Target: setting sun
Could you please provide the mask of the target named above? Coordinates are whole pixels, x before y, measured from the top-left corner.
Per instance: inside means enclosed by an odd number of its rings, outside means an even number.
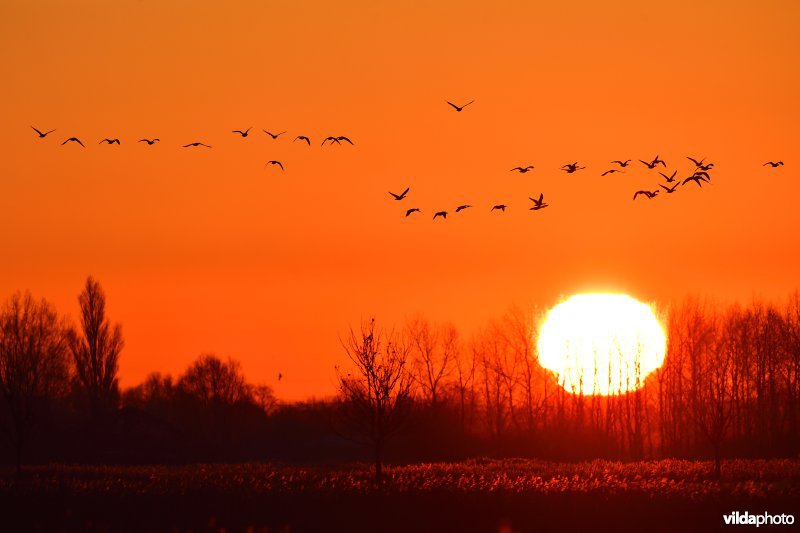
[[[660,324],[649,305],[641,303],[627,295],[617,294],[583,294],[575,295],[551,309],[540,330],[538,348],[540,364],[557,375],[559,384],[566,390],[573,393],[608,395],[629,392],[640,388],[648,374],[660,367],[664,359],[666,347],[666,337]]]

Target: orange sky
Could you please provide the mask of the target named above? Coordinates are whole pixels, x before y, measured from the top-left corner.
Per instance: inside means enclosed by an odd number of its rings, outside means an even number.
[[[0,110],[0,296],[27,288],[75,318],[78,292],[90,272],[106,287],[112,319],[122,321],[127,343],[119,368],[123,387],[135,384],[153,369],[178,374],[202,351],[239,358],[252,381],[269,383],[286,400],[335,391],[334,365],[346,359],[336,336],[371,313],[388,324],[420,311],[435,320],[451,320],[468,332],[513,306],[552,305],[561,295],[590,290],[619,290],[648,301],[699,293],[723,299],[782,298],[800,286],[800,172],[800,43],[798,2],[436,2],[387,7],[380,2],[3,1],[0,7]],[[682,176],[692,169],[685,156],[706,156],[716,163],[712,186],[631,202],[634,190],[655,187],[661,178],[638,163],[628,173],[599,177],[613,159],[650,159],[657,154]],[[357,145],[319,148],[323,135],[348,135]],[[475,208],[432,223],[432,213],[470,202]],[[531,213],[528,198],[542,192],[551,207]],[[575,159],[589,168],[569,176],[557,169]],[[395,203],[386,193],[412,187],[407,199]],[[214,146],[211,150],[179,148],[196,139]],[[59,144],[72,134],[82,138],[87,148]],[[456,114],[444,101],[476,103]],[[262,166],[270,158],[284,161],[286,172]],[[134,141],[147,135],[163,139],[152,148]],[[42,141],[29,126],[58,130]],[[508,171],[519,164],[537,166],[525,176]],[[107,136],[121,138],[121,147],[97,146]],[[312,147],[290,142],[299,133],[312,137]],[[289,132],[271,142],[260,128]],[[787,162],[776,171],[760,166],[769,159]],[[510,205],[506,214],[488,212],[495,202]],[[229,131],[254,126],[247,140]],[[423,215],[402,217],[407,207],[421,207]]]

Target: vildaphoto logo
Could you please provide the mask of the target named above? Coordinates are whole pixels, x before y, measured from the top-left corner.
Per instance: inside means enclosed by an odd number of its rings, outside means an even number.
[[[779,514],[771,515],[765,511],[763,514],[751,514],[746,511],[742,513],[736,511],[722,516],[726,525],[754,525],[758,527],[762,525],[791,525],[795,523],[794,515],[788,514]]]

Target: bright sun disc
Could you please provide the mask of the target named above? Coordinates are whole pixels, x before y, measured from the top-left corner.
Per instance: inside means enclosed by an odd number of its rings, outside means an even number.
[[[661,366],[664,360],[666,348],[666,336],[651,307],[623,294],[582,294],[573,296],[550,310],[539,332],[538,351],[540,364],[557,375],[559,385],[573,394],[596,395],[621,394],[641,388],[647,375]]]

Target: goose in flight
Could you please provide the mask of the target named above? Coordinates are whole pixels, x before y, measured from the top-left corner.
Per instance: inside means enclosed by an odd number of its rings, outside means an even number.
[[[43,132],[32,126],[30,127],[37,133],[39,138],[44,138],[49,134],[55,131],[55,129],[47,131],[48,132]]]
[[[354,144],[348,137],[344,136],[340,136],[336,137],[337,142],[338,141],[345,141],[352,145],[354,145]]]
[[[545,208],[549,206],[549,204],[543,202],[543,193],[540,193],[539,199],[535,199],[531,197],[529,197],[530,200],[534,202],[534,206],[528,209],[531,210],[537,210]]]
[[[617,169],[609,169],[601,174],[601,176],[604,176],[608,174],[620,172],[619,173],[625,172]]]
[[[97,144],[99,144],[106,143],[110,145],[113,144],[121,145],[119,139],[116,138],[112,139],[106,138],[102,140]]]
[[[232,133],[236,133],[240,134],[243,138],[248,136],[249,135],[249,131],[253,128],[251,127],[250,127],[243,131],[241,130],[232,130]]]
[[[274,134],[266,130],[261,129],[268,135],[274,140],[278,138],[281,135],[287,132],[284,131],[280,132],[281,133]]]
[[[413,213],[417,212],[421,213],[421,210],[418,208],[411,208],[406,211],[406,215],[405,216],[407,217]]]
[[[687,155],[687,159],[693,162],[697,168],[699,168],[704,165],[705,158],[704,158],[700,160],[699,161],[692,157],[688,157]]]
[[[628,159],[624,161],[616,160],[610,162],[618,164],[621,168],[627,167],[631,160],[629,159]]]
[[[281,169],[282,171],[285,170],[284,167],[280,161],[275,160],[271,160],[264,164],[265,168],[268,165],[278,165]]]
[[[561,167],[561,169],[568,173],[573,173],[578,170],[587,168],[585,167],[580,167],[578,166],[578,162],[575,162],[570,164],[566,164]]]
[[[157,138],[151,139],[143,138],[145,139],[141,139],[137,142],[145,142],[149,145],[153,145],[155,142],[159,142],[161,140]]]
[[[707,172],[703,171],[696,171],[693,176],[699,176],[703,179],[709,182],[711,181],[711,177]]]
[[[212,147],[201,142],[194,142],[186,145],[183,145],[184,148],[189,147],[197,147],[201,146],[209,148],[211,148]]]
[[[667,176],[665,173],[659,172],[659,174],[663,176],[665,179],[667,183],[671,183],[675,181],[675,177],[677,173],[677,170],[673,172],[671,176]]]
[[[714,163],[707,163],[709,164],[702,165],[698,167],[698,169],[703,171],[707,171],[713,168],[714,167]]]
[[[461,211],[469,208],[473,206],[469,205],[470,204],[464,204],[459,206],[458,206],[455,211],[457,213]]]
[[[403,200],[406,196],[410,189],[408,186],[402,193],[398,194],[392,193],[394,192],[389,192],[389,193],[396,201]]]
[[[511,169],[510,171],[517,171],[522,174],[526,173],[535,168],[534,167],[533,165],[529,165],[525,167],[516,166],[518,167],[516,167]]]
[[[640,194],[645,196],[649,199],[653,199],[657,195],[659,191],[658,190],[654,191],[640,190],[634,194],[633,199],[634,201]]]
[[[695,174],[685,179],[682,183],[684,185],[692,181],[702,188],[702,182],[710,183],[709,180],[708,180],[698,173]]]
[[[769,165],[773,168],[784,165],[785,164],[781,161],[774,162],[770,161],[769,161],[765,163],[761,166],[765,166]]]
[[[305,141],[310,147],[310,140],[307,136],[301,135],[299,136],[297,136],[293,141],[293,142],[298,140]]]
[[[680,182],[676,182],[672,187],[668,187],[662,184],[659,184],[660,187],[665,190],[667,194],[669,194],[673,193],[680,184]]]
[[[505,204],[497,204],[499,205],[494,205],[490,211],[499,210],[504,212],[507,207]]]
[[[651,162],[647,162],[640,159],[639,161],[649,168],[650,169],[652,169],[656,167],[659,163],[666,168],[665,162],[662,160],[660,160],[658,154]]]
[[[434,221],[437,217],[441,216],[442,218],[446,219],[448,213],[446,212],[448,211],[439,211],[434,214],[433,219]]]
[[[324,146],[327,141],[329,141],[332,143],[341,144],[341,143],[337,137],[329,136],[322,141],[321,146]]]
[[[454,108],[456,112],[460,112],[466,107],[474,102],[474,100],[471,101],[461,106],[458,106],[446,100],[447,104],[448,104]]]
[[[85,148],[85,147],[81,141],[76,137],[70,137],[61,144],[64,145],[69,142],[75,142],[79,144],[81,146]]]

